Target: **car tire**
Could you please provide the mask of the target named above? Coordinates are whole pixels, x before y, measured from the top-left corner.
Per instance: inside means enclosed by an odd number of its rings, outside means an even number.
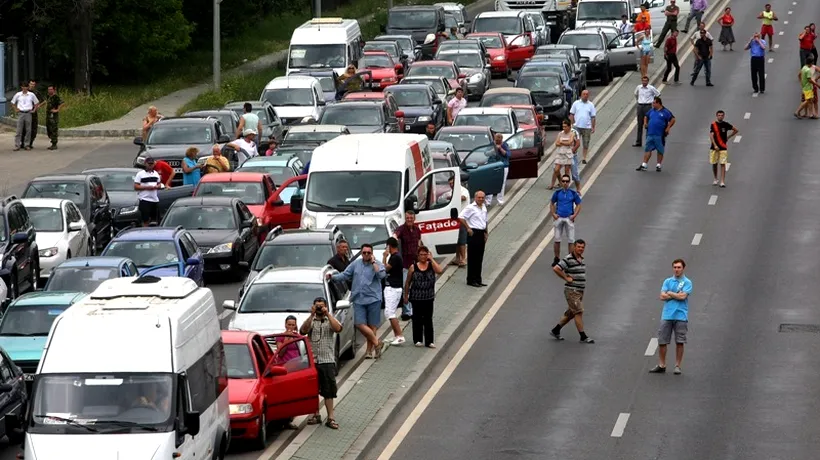
[[[9,444],[13,445],[17,445],[22,444],[25,438],[25,432],[21,429],[12,429],[6,432],[7,439],[8,437]]]
[[[256,438],[252,442],[252,447],[256,450],[264,450],[267,446],[266,447],[267,437],[267,425],[266,410],[266,406],[264,403],[262,407],[262,412],[260,416],[260,421],[258,433]]]
[[[340,339],[337,334],[337,337],[334,348],[335,370],[335,375],[338,376],[340,364]]]
[[[34,292],[37,291],[39,284],[40,274],[39,259],[35,259],[32,263],[33,267],[30,273],[30,280],[29,278],[30,286],[30,292]]]
[[[350,360],[354,358],[355,357],[356,349],[356,335],[354,332],[351,346],[340,355],[340,359],[345,360]]]
[[[611,72],[609,68],[607,67],[603,72],[602,74],[601,81],[603,85],[607,85],[610,83],[611,79]]]
[[[19,281],[17,272],[16,270],[11,273],[9,277],[8,296],[9,301],[17,299],[20,295],[19,290]]]

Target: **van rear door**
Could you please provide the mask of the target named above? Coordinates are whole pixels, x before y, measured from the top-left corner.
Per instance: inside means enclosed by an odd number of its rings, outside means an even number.
[[[405,210],[412,209],[416,210],[416,223],[420,230],[422,237],[422,243],[429,248],[434,258],[456,253],[459,228],[459,221],[451,217],[451,209],[458,213],[461,208],[461,191],[460,169],[455,167],[440,169],[429,172],[422,177],[405,197],[404,204]],[[449,183],[450,178],[455,182],[451,190]]]

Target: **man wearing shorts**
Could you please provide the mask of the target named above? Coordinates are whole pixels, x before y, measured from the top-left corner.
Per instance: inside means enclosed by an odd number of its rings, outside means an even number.
[[[762,23],[760,35],[765,39],[768,36],[769,51],[773,51],[773,37],[774,33],[773,22],[779,20],[776,14],[771,10],[771,4],[766,4],[763,11],[756,18],[761,19]]]
[[[161,181],[161,175],[154,169],[155,163],[153,157],[146,157],[144,161],[144,169],[137,172],[134,178],[134,188],[138,193],[138,209],[141,216],[142,227],[146,227],[152,222],[156,222],[159,220],[158,207],[158,190],[164,187]]]
[[[402,330],[396,315],[397,309],[402,298],[403,272],[402,258],[399,254],[399,243],[395,238],[391,237],[387,241],[387,247],[383,254],[383,262],[387,274],[386,279],[386,285],[384,289],[385,311],[385,316],[390,322],[394,334],[394,338],[390,345],[402,345],[405,341]]]
[[[555,191],[550,201],[550,208],[551,214],[554,220],[554,260],[552,266],[558,265],[560,259],[559,255],[562,238],[562,234],[567,240],[569,253],[572,253],[575,242],[575,219],[580,212],[582,199],[577,191],[569,189],[570,177],[564,174],[561,178],[561,188]]]
[[[673,270],[674,276],[665,280],[661,288],[660,299],[664,304],[658,335],[659,353],[659,363],[648,372],[653,373],[666,373],[666,361],[667,347],[671,342],[671,336],[674,331],[676,346],[676,361],[674,373],[679,376],[682,372],[681,366],[688,329],[688,299],[692,292],[692,283],[683,273],[686,265],[684,260],[676,259],[673,263]]]
[[[334,335],[342,331],[342,324],[328,312],[327,303],[324,298],[319,297],[314,300],[310,311],[310,315],[300,327],[300,333],[309,337],[316,362],[316,366],[319,390],[319,395],[324,399],[327,412],[327,420],[325,424],[328,428],[335,429],[339,428],[334,416],[334,400],[337,396],[336,368],[335,359],[335,344]],[[321,416],[318,410],[308,419],[307,424],[312,425],[321,423]]]
[[[585,89],[581,94],[581,98],[572,103],[569,117],[572,125],[581,136],[583,143],[583,157],[582,162],[586,165],[591,140],[591,136],[595,131],[597,111],[593,102],[589,101],[589,91]]]
[[[724,120],[726,113],[722,110],[716,111],[716,120],[710,125],[710,133],[711,147],[709,155],[709,160],[712,167],[714,179],[713,186],[719,185],[721,188],[725,188],[726,167],[728,160],[728,141],[736,135],[738,131],[734,126]],[[720,182],[718,179],[718,164],[720,164],[721,173]]]
[[[564,312],[557,325],[550,331],[550,335],[557,340],[564,340],[560,333],[561,329],[573,318],[582,343],[593,344],[594,340],[586,335],[584,331],[583,316],[584,311],[583,304],[583,298],[586,282],[586,270],[583,255],[586,243],[580,239],[574,243],[573,252],[552,268],[557,276],[565,281],[564,295],[569,308]]]
[[[382,291],[381,280],[387,277],[385,267],[374,258],[373,247],[369,244],[363,244],[360,251],[361,258],[350,263],[344,272],[332,275],[328,273],[327,278],[336,281],[344,281],[352,283],[350,299],[354,309],[354,323],[356,327],[367,340],[366,359],[374,359],[374,351],[376,359],[380,358],[384,343],[377,338],[376,332],[381,319]]]
[[[644,124],[647,132],[646,135],[645,152],[642,163],[636,169],[636,171],[647,171],[647,164],[651,157],[652,151],[657,151],[657,160],[656,171],[661,173],[663,158],[665,151],[665,138],[669,133],[672,127],[675,123],[675,117],[669,110],[664,107],[660,97],[655,97],[653,103],[653,107],[646,115]]]

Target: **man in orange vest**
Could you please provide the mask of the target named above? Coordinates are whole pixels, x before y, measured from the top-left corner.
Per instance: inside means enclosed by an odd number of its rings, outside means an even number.
[[[726,113],[722,110],[716,111],[716,118],[710,126],[710,132],[711,148],[709,158],[712,168],[714,177],[713,186],[719,186],[725,189],[725,180],[728,161],[728,141],[738,134],[738,129],[724,120]],[[718,164],[720,164],[721,173],[720,182],[718,179]]]

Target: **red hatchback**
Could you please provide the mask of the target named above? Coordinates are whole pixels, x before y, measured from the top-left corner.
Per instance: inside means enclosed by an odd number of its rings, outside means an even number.
[[[465,38],[472,38],[477,39],[483,43],[487,49],[490,55],[492,70],[493,74],[507,76],[511,70],[519,70],[531,56],[532,49],[515,45],[508,45],[505,40],[503,34],[496,32],[481,32],[468,34]]]
[[[403,76],[403,65],[400,63],[395,63],[392,58],[387,52],[381,51],[367,51],[359,61],[359,71],[365,70],[371,72],[375,90],[382,90],[387,87],[398,83]]]
[[[302,337],[284,347],[281,354],[275,351],[275,339],[283,334],[262,337],[258,333],[246,331],[221,331],[228,373],[228,385],[231,437],[235,439],[249,440],[258,450],[266,447],[268,422],[273,421],[283,421],[298,416],[312,414],[318,409],[318,379],[312,350],[306,338]]]

